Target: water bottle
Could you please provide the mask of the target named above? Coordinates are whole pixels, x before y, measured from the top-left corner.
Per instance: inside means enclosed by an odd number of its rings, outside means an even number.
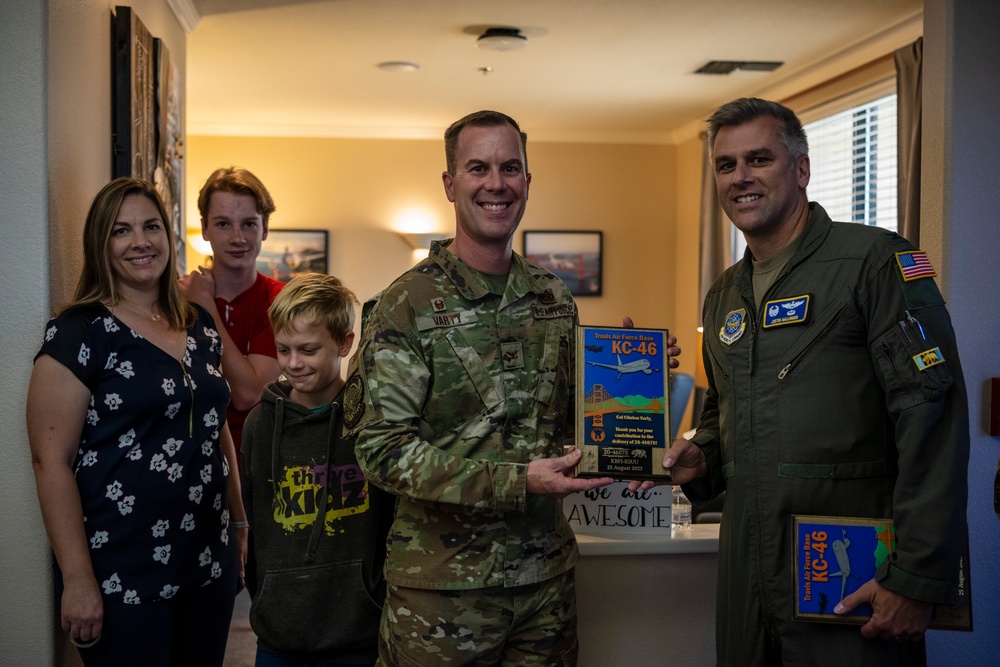
[[[683,492],[679,485],[675,485],[672,490],[671,505],[671,526],[673,531],[686,530],[690,528],[691,523],[692,507],[690,502]]]

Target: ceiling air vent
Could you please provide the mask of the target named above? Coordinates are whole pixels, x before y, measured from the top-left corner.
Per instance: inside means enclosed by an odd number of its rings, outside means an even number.
[[[775,70],[784,63],[780,61],[710,61],[700,68],[695,70],[695,74],[719,75],[727,75],[735,71],[758,72],[770,72]]]

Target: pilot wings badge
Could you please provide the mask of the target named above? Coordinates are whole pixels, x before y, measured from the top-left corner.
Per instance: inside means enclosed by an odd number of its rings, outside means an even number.
[[[762,325],[764,329],[786,325],[803,323],[807,320],[811,299],[810,293],[766,302],[764,306],[764,319]]]
[[[727,345],[731,345],[740,339],[745,332],[746,324],[746,310],[742,308],[737,310],[731,311],[727,314],[724,326],[720,330],[719,337],[721,341]]]

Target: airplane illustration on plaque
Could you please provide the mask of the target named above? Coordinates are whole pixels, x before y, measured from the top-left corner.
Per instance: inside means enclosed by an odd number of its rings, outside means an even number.
[[[660,370],[650,368],[650,363],[648,359],[643,359],[623,364],[621,360],[620,355],[616,355],[618,362],[617,364],[604,364],[591,361],[586,362],[592,366],[607,368],[619,372],[616,378],[616,382],[625,374],[640,372],[649,375]]]
[[[832,546],[840,571],[828,574],[829,578],[842,577],[841,600],[845,597],[847,581],[848,577],[853,577],[860,580],[861,578],[851,572],[850,558],[846,550],[851,546],[851,542],[848,538],[846,529],[842,530],[843,540],[836,540],[832,542]]]

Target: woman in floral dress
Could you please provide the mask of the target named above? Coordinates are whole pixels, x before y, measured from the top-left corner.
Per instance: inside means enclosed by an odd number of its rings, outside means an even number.
[[[87,665],[222,665],[237,582],[243,566],[247,533],[231,436],[224,421],[230,393],[220,372],[221,344],[210,315],[185,301],[178,289],[174,238],[162,203],[150,183],[121,177],[106,185],[93,201],[84,229],[84,264],[74,300],[47,324],[28,389],[27,424],[36,484],[45,527],[55,555],[57,604],[62,625]]]

